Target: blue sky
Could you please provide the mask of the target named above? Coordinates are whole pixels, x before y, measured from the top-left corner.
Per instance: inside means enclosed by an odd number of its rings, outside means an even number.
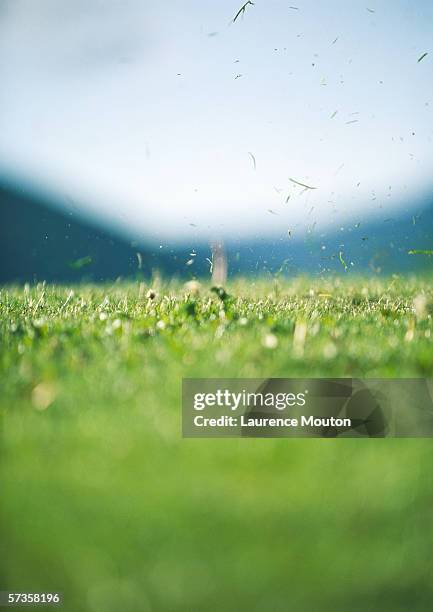
[[[308,1],[256,0],[234,24],[229,22],[243,2],[238,0],[168,2],[132,0],[58,2],[54,0],[4,0],[0,6],[0,41],[2,93],[0,104],[0,174],[57,197],[124,229],[136,231],[156,241],[209,237],[273,235],[303,224],[336,225],[413,206],[421,195],[433,192],[433,4],[425,0]],[[305,191],[290,178],[317,188]]]

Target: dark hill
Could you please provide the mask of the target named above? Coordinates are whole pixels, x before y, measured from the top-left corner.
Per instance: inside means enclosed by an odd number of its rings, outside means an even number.
[[[0,283],[45,281],[50,282],[77,282],[83,280],[96,281],[113,280],[119,277],[149,278],[155,269],[168,276],[181,272],[188,255],[188,249],[160,251],[127,239],[123,236],[102,228],[94,221],[86,220],[78,214],[73,205],[60,208],[22,190],[0,186]]]
[[[207,244],[158,248],[105,229],[96,221],[85,219],[79,215],[73,204],[60,207],[19,189],[0,185],[0,283],[45,281],[53,282],[105,281],[120,278],[150,278],[154,271],[170,277],[176,276],[186,279],[203,276],[209,278],[209,266],[210,250]],[[433,268],[433,257],[422,255],[408,255],[410,249],[433,249],[433,201],[423,201],[416,211],[399,212],[389,218],[377,219],[345,226],[344,230],[327,228],[325,232],[313,227],[308,230],[296,229],[290,239],[284,227],[281,237],[231,241],[226,246],[230,274],[279,274],[292,276],[299,273],[320,274],[331,272],[341,274],[351,273],[382,274],[417,272]],[[191,260],[193,249],[196,256]]]

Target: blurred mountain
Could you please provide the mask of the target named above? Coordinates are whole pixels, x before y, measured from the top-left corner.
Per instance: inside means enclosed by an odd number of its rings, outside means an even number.
[[[51,282],[97,281],[112,280],[122,277],[135,278],[149,278],[156,269],[164,275],[174,275],[181,268],[177,257],[183,257],[183,262],[187,261],[188,251],[152,248],[135,241],[129,241],[127,237],[105,229],[95,220],[86,219],[80,215],[72,201],[61,207],[22,190],[2,185],[0,189],[0,283],[44,281]]]
[[[433,199],[420,200],[418,207],[408,210],[396,211],[390,214],[386,212],[374,219],[361,220],[335,227],[329,227],[324,231],[317,228],[314,224],[288,232],[271,242],[267,237],[247,244],[241,242],[228,245],[229,256],[232,272],[253,271],[286,274],[292,275],[302,273],[317,274],[332,273],[343,274],[347,272],[366,274],[416,273],[433,269],[433,256],[419,254],[410,255],[409,250],[433,250]]]
[[[120,278],[149,279],[156,271],[164,276],[187,279],[195,277],[208,277],[211,254],[208,244],[175,246],[163,245],[152,246],[144,240],[129,240],[127,236],[105,229],[94,219],[84,219],[71,201],[63,206],[57,206],[23,190],[3,185],[0,189],[0,283],[45,281],[52,282],[105,281]],[[408,255],[410,249],[433,249],[433,200],[419,205],[419,212],[405,211],[391,216],[320,231],[313,225],[303,228],[295,228],[289,235],[286,230],[280,237],[233,241],[226,245],[230,274],[275,275],[345,273],[382,274],[420,272],[433,268],[433,257],[422,255]]]

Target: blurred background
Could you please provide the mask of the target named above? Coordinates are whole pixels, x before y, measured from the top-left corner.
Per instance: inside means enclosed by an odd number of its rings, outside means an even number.
[[[433,249],[433,3],[429,0],[254,0],[234,19],[245,0],[0,0],[0,283],[30,283],[0,290],[0,589],[63,591],[66,612],[213,611],[427,612],[433,599],[432,554],[433,541],[431,440],[298,440],[270,439],[202,440],[181,438],[181,379],[195,377],[423,377],[432,375],[432,283],[421,278],[359,280],[357,275],[409,274],[432,270],[433,257],[408,251]],[[209,278],[216,258],[227,261],[232,283],[218,297],[204,286],[194,298],[182,283],[153,283],[153,277]],[[121,277],[147,282],[72,286],[29,286],[34,282],[107,281]],[[285,284],[250,277],[307,275]]]
[[[0,0],[0,76],[3,88],[0,103],[0,282],[93,280],[148,276],[154,271],[188,278],[210,274],[212,241],[224,242],[230,274],[359,272],[373,274],[416,271],[431,266],[431,257],[407,254],[409,250],[433,248],[433,194],[432,3],[426,0],[375,1],[371,6],[359,1],[331,0],[327,2],[271,0],[250,4],[233,20],[243,3],[235,0],[168,2],[133,0],[78,0],[72,3],[49,0]]]

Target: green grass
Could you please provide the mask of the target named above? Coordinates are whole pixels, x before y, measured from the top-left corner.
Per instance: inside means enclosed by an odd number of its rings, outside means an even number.
[[[433,599],[432,569],[433,515],[432,440],[297,440],[279,439],[189,440],[181,438],[181,377],[305,377],[314,376],[429,377],[433,375],[432,323],[433,285],[425,279],[351,280],[238,281],[227,287],[228,297],[203,288],[191,296],[181,285],[156,286],[156,298],[146,299],[147,287],[131,285],[64,287],[4,288],[0,290],[0,408],[2,417],[0,487],[1,590],[63,590],[66,611],[216,610],[427,611]]]

